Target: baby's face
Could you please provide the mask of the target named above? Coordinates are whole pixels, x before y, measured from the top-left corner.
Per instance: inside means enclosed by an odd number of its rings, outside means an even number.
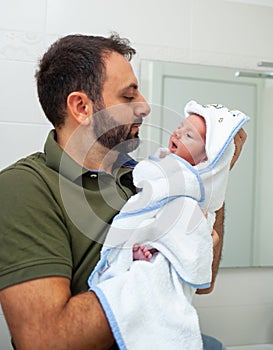
[[[200,115],[192,114],[186,118],[172,134],[169,141],[169,148],[170,152],[188,161],[191,165],[195,165],[207,159],[205,150],[206,132],[206,126],[204,118],[199,116]]]

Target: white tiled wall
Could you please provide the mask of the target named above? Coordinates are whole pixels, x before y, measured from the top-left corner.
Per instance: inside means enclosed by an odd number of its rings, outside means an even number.
[[[52,127],[48,124],[43,124],[21,123],[8,123],[0,122],[0,139],[2,144],[5,145],[12,144],[12,149],[7,152],[7,150],[2,150],[3,152],[0,159],[0,168],[3,168],[7,166],[11,163],[24,156],[27,154],[30,154],[37,150],[43,150],[43,146],[48,132]]]
[[[139,52],[133,64],[137,71],[139,67],[139,60],[143,58],[206,64],[244,68],[257,68],[256,63],[261,60],[273,61],[272,35],[273,31],[273,0],[256,1],[252,0],[169,0],[141,0],[130,2],[123,0],[108,1],[104,0],[80,0],[76,2],[71,0],[1,0],[0,25],[0,169],[22,156],[41,148],[50,127],[45,119],[37,101],[34,74],[38,58],[49,44],[60,35],[77,32],[107,35],[113,30],[130,39]],[[199,296],[196,303],[201,315],[201,322],[203,330],[222,339],[228,345],[267,343],[273,343],[273,314],[272,309],[273,297],[273,269],[241,269],[221,271],[215,292],[209,297]],[[10,349],[6,342],[7,331],[2,324],[3,317],[0,311],[0,350]],[[273,122],[268,127],[273,129]]]
[[[5,321],[1,307],[1,304],[0,307],[0,349],[3,350],[11,350],[12,348],[10,341],[10,337],[8,329]]]

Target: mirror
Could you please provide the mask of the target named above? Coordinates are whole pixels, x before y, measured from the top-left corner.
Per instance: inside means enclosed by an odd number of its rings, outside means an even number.
[[[166,146],[170,133],[180,122],[186,102],[193,99],[202,104],[213,103],[219,103],[234,109],[241,110],[250,116],[252,120],[244,126],[248,136],[241,158],[232,170],[229,181],[226,198],[225,223],[225,232],[223,252],[221,267],[273,266],[273,248],[273,216],[271,212],[273,208],[273,182],[270,177],[272,173],[271,157],[273,125],[273,118],[269,118],[273,107],[273,80],[261,78],[236,76],[238,69],[210,66],[165,62],[142,60],[140,70],[140,90],[152,106],[152,113],[144,122],[141,132],[142,146],[138,152],[137,157],[142,158],[148,154],[152,154],[158,146]]]

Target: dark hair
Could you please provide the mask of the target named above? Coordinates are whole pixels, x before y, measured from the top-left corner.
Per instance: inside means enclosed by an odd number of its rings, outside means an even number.
[[[122,55],[130,61],[135,52],[128,39],[120,38],[119,35],[114,33],[108,38],[97,36],[80,35],[80,34],[66,36],[58,40],[49,48],[40,61],[36,74],[38,94],[40,103],[49,121],[56,127],[60,127],[64,123],[66,112],[66,101],[69,94],[74,91],[82,91],[91,99],[94,104],[103,105],[102,96],[102,88],[106,77],[104,60],[107,55],[112,52],[116,52]]]

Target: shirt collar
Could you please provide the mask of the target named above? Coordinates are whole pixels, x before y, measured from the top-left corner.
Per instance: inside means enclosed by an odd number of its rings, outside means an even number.
[[[46,141],[45,145],[44,150],[46,157],[46,165],[50,168],[58,172],[65,177],[74,182],[81,176],[84,174],[92,172],[98,172],[97,170],[93,170],[84,168],[77,163],[60,147],[56,141],[56,134],[55,130],[51,130]],[[114,169],[119,169],[117,168],[123,167],[132,169],[136,166],[137,162],[127,154],[120,153],[114,165]]]
[[[74,182],[79,176],[81,176],[89,171],[81,166],[77,163],[65,152],[63,150],[58,144],[55,139],[56,135],[55,130],[51,130],[46,141],[45,145],[44,150],[46,157],[46,165],[50,168],[58,172],[65,177]]]
[[[123,153],[120,153],[114,165],[114,169],[122,166],[127,168],[131,168],[133,169],[137,164],[137,162],[127,154]]]

